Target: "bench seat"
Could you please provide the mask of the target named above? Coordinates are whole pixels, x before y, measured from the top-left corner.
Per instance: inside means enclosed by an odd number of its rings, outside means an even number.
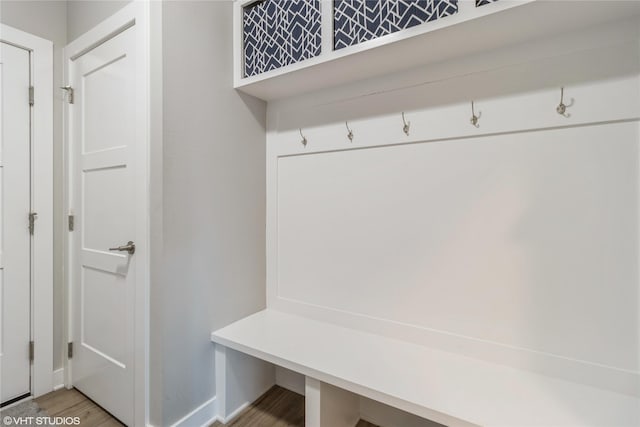
[[[640,426],[640,399],[625,395],[460,355],[268,309],[250,316],[212,333],[211,338],[213,342],[315,379],[417,415],[446,425],[519,426]]]

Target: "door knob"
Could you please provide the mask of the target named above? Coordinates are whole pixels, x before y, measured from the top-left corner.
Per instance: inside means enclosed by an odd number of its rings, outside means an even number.
[[[136,249],[135,245],[133,241],[129,241],[126,245],[113,248],[109,248],[110,251],[125,251],[132,255],[135,253],[135,249]]]

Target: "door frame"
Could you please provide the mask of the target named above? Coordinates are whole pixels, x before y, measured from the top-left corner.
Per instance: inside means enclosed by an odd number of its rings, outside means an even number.
[[[133,1],[89,31],[67,45],[64,49],[64,69],[65,83],[72,80],[72,64],[75,59],[126,30],[136,26],[135,36],[137,52],[136,83],[136,133],[137,137],[136,154],[136,227],[144,231],[145,239],[136,241],[136,260],[139,266],[136,273],[134,332],[134,425],[148,425],[149,391],[149,337],[150,241],[150,181],[149,177],[150,139],[151,132],[150,119],[150,38],[149,25],[150,3],[146,1]],[[71,113],[71,105],[66,102],[64,112],[65,117],[64,124],[64,176],[65,184],[64,204],[67,208],[65,215],[73,214],[74,204],[72,189],[73,179],[72,167],[74,142],[71,133],[73,117]],[[73,272],[76,265],[72,255],[74,250],[71,232],[67,230],[65,234],[65,280],[66,286],[65,309],[67,322],[65,333],[67,343],[73,339]],[[68,389],[73,386],[72,377],[72,359],[65,353],[64,361],[65,369],[65,385]]]
[[[0,40],[30,51],[30,63],[31,83],[34,88],[34,104],[31,110],[31,199],[32,211],[38,214],[35,224],[35,231],[31,241],[31,338],[34,342],[34,358],[31,368],[31,394],[33,398],[53,391],[53,220],[53,42],[0,23]]]

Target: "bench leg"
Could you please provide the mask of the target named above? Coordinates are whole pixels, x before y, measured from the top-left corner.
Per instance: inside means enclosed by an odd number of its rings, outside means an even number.
[[[305,386],[305,427],[354,427],[357,423],[360,417],[359,408],[359,396],[345,390],[330,385],[310,377],[306,377]]]

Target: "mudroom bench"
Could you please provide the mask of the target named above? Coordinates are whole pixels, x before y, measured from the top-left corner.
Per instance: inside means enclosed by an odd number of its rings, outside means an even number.
[[[298,373],[305,376],[306,427],[353,427],[360,417],[358,399],[362,396],[447,426],[615,426],[640,425],[640,400],[633,397],[423,346],[278,311],[268,309],[247,317],[212,333],[211,340],[222,348],[228,348]]]

